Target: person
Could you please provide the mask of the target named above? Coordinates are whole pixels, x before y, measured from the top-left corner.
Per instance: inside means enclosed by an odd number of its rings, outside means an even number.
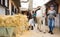
[[[32,16],[34,14],[30,13],[29,14],[29,26],[28,31],[29,29],[33,30],[34,28],[34,24],[35,26],[34,20]]]
[[[49,33],[53,34],[54,24],[55,26],[55,21],[56,11],[54,10],[54,6],[52,5],[51,4],[50,9],[48,12],[48,23],[49,29]]]
[[[32,17],[29,21],[29,25],[30,25],[32,31],[34,28],[34,24],[35,26],[34,21],[34,19]]]
[[[42,29],[41,31],[42,19],[42,13],[40,9],[42,8],[39,6],[38,7],[38,8],[36,12],[36,16],[37,22],[38,26],[37,24],[37,28],[41,33]]]
[[[33,17],[35,24],[36,22],[36,13],[34,12],[33,11],[32,16]],[[34,24],[34,26],[35,26],[35,25]]]

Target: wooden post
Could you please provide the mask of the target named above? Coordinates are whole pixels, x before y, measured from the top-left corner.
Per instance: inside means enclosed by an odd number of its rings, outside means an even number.
[[[29,0],[29,8],[28,8],[32,15],[33,7],[33,0]]]

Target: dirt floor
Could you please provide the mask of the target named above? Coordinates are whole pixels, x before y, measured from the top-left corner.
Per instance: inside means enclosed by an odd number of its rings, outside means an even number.
[[[36,29],[36,28],[35,26],[34,30],[30,30],[25,32],[21,35],[19,36],[22,37],[60,37],[60,32],[59,28],[55,28],[53,32],[54,34],[53,35],[49,33],[48,32],[48,27],[46,25],[45,30],[46,28],[46,33],[40,32]],[[44,27],[43,26],[43,28],[44,28]]]

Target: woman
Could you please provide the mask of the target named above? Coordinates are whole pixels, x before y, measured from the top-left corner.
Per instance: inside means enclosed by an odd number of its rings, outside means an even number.
[[[50,9],[48,12],[48,21],[49,29],[49,33],[53,34],[53,31],[55,23],[55,19],[56,11],[54,10],[54,6],[52,5],[51,4]]]
[[[34,28],[35,23],[33,18],[32,17],[29,21],[29,24],[31,28],[32,31]]]
[[[30,27],[32,31],[34,28],[35,22],[34,21],[33,14],[30,13],[29,18],[29,26],[30,24],[29,29]]]
[[[32,17],[33,17],[35,24],[36,22],[36,13],[34,11]]]

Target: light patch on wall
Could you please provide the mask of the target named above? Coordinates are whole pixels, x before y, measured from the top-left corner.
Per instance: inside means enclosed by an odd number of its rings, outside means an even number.
[[[37,6],[41,6],[45,4],[51,0],[33,0],[33,8],[36,8]],[[25,8],[28,9],[29,7],[29,3],[28,2],[26,3],[21,3],[21,8]],[[24,1],[28,1],[26,0],[21,0]]]
[[[28,1],[26,0],[19,0],[22,1]]]
[[[36,8],[37,6],[41,6],[45,4],[51,0],[33,0],[33,8]]]
[[[29,4],[30,3],[21,3],[21,8],[27,8],[28,10]]]
[[[0,7],[0,15],[5,15],[5,8],[1,6]]]

